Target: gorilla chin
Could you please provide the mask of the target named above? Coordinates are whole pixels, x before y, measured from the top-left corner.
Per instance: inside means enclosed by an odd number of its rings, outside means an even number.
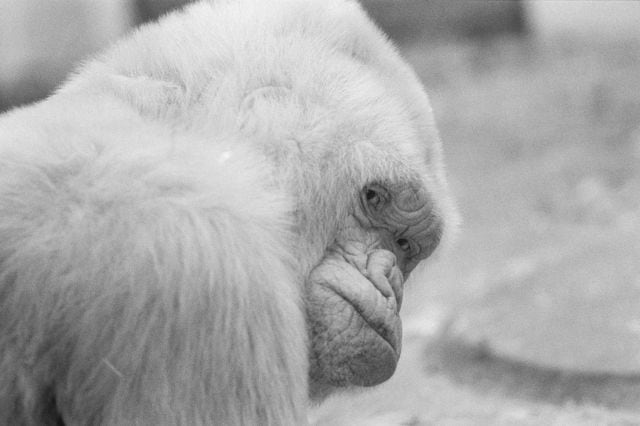
[[[402,295],[402,275],[395,263],[395,255],[387,250],[375,250],[367,255],[354,256],[345,253],[342,248],[331,249],[323,262],[312,272],[308,286],[309,322],[312,345],[311,356],[311,381],[318,387],[372,386],[384,382],[394,374],[401,351],[402,329],[399,312]]]

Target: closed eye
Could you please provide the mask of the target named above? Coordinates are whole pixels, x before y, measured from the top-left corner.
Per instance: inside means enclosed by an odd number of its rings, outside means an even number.
[[[371,211],[378,211],[387,203],[388,199],[388,193],[385,188],[377,184],[371,184],[364,187],[362,192],[361,199]]]
[[[396,240],[396,243],[400,249],[404,252],[409,252],[411,248],[411,245],[409,241],[405,238],[400,238]]]
[[[379,203],[380,199],[379,194],[375,191],[372,189],[368,189],[366,192],[366,198],[369,203],[374,204],[374,205]]]

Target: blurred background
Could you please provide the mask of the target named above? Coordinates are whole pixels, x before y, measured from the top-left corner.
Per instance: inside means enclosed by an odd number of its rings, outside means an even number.
[[[640,424],[640,96],[640,1],[524,1],[362,0],[363,5],[399,47],[429,90],[444,144],[450,179],[464,219],[456,246],[409,281],[404,310],[405,332],[403,356],[396,377],[370,392],[331,399],[315,411],[313,420],[319,425],[536,424]],[[51,92],[80,61],[133,28],[187,2],[172,0],[0,0],[0,110],[37,100]]]

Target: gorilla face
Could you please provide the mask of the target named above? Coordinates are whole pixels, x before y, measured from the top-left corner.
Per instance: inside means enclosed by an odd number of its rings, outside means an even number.
[[[441,239],[442,225],[421,182],[376,182],[366,185],[361,191],[351,213],[339,231],[335,241],[328,249],[325,257],[310,275],[308,286],[308,316],[311,338],[311,371],[312,393],[322,394],[324,388],[352,385],[369,386],[378,384],[388,379],[394,372],[400,355],[402,331],[399,313],[402,302],[404,281],[417,264],[433,252]]]
[[[3,116],[0,124],[0,424],[162,424],[288,425],[306,423],[309,394],[318,401],[337,387],[376,385],[393,375],[401,349],[401,309],[404,281],[419,262],[430,255],[450,228],[453,207],[447,189],[438,134],[426,94],[416,76],[354,0],[269,1],[239,0],[214,2],[203,1],[139,31],[84,66],[50,99]]]

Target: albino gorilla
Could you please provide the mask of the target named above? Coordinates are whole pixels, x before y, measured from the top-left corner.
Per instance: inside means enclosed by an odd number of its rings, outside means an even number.
[[[453,211],[444,176],[440,144],[428,101],[417,79],[355,2],[346,0],[225,0],[198,3],[141,29],[83,66],[58,92],[43,102],[5,114],[0,120],[0,424],[130,425],[137,424],[304,425],[309,400],[318,401],[340,387],[377,385],[392,376],[400,353],[403,281],[418,263],[429,256],[448,231]]]

